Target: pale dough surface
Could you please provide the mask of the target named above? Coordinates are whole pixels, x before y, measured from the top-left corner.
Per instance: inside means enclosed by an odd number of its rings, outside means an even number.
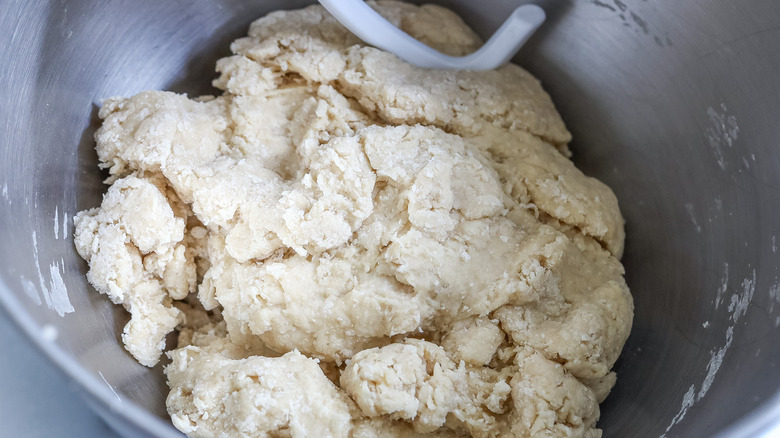
[[[598,405],[615,383],[613,366],[631,329],[633,306],[619,259],[624,241],[623,223],[614,194],[602,183],[581,173],[568,158],[570,135],[539,81],[515,64],[485,72],[423,70],[404,63],[392,55],[363,45],[317,5],[302,10],[272,13],[252,24],[248,36],[232,43],[233,55],[217,62],[219,96],[194,99],[167,92],[144,92],[129,98],[108,98],[98,114],[104,122],[96,134],[98,156],[111,175],[102,205],[76,216],[76,247],[89,264],[88,281],[132,314],[122,336],[127,349],[144,366],[158,363],[169,332],[180,330],[178,348],[168,350],[169,411],[175,426],[191,436],[323,436],[346,437],[434,436],[597,437]],[[447,9],[386,1],[372,5],[407,32],[438,49],[458,56],[481,45],[475,34]]]

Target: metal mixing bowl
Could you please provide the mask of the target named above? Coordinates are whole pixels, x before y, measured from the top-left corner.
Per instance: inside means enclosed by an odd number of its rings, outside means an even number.
[[[618,384],[602,407],[601,425],[608,437],[658,437],[759,436],[780,433],[780,255],[777,251],[780,219],[780,4],[773,0],[727,1],[553,0],[536,2],[548,11],[548,20],[517,60],[544,81],[574,135],[575,162],[587,173],[602,179],[616,191],[627,222],[626,270],[637,308],[633,332],[617,365]],[[273,9],[301,7],[308,1],[37,0],[4,2],[0,12],[0,100],[0,243],[0,301],[36,343],[83,388],[91,404],[125,436],[179,436],[169,423],[164,408],[166,389],[160,367],[150,370],[138,365],[122,348],[117,335],[128,316],[92,290],[85,279],[86,264],[76,255],[72,240],[72,216],[79,210],[98,205],[105,189],[93,145],[97,106],[102,98],[153,89],[209,94],[215,59],[228,53],[229,41],[245,33],[250,21]],[[438,1],[455,9],[480,32],[488,35],[518,1]]]

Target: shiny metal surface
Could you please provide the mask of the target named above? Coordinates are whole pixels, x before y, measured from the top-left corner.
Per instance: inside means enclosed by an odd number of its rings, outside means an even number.
[[[618,364],[618,384],[602,408],[601,424],[607,437],[652,437],[765,436],[780,431],[780,253],[780,123],[780,4],[773,0],[728,1],[622,0],[539,1],[549,19],[519,55],[519,61],[543,80],[574,134],[575,161],[588,173],[608,182],[619,197],[627,223],[628,241],[624,259],[636,306],[635,327]],[[99,99],[149,89],[167,89],[197,94],[209,92],[214,60],[228,53],[228,42],[245,32],[251,20],[273,9],[298,7],[307,1],[151,1],[6,0],[0,10],[0,167],[0,300],[35,342],[86,389],[93,404],[125,436],[177,436],[164,412],[165,385],[159,368],[150,371],[135,363],[121,348],[116,335],[126,317],[90,288],[84,278],[85,267],[72,244],[72,217],[78,210],[98,205],[103,190],[92,141]],[[487,2],[439,1],[455,8],[484,35],[489,35],[518,1],[494,0]],[[63,289],[74,312],[63,301]]]

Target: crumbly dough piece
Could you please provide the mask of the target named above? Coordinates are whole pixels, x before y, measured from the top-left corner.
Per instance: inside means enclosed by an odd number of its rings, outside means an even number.
[[[124,328],[122,338],[130,353],[143,365],[152,366],[159,360],[160,351],[164,348],[165,338],[182,320],[180,311],[172,305],[172,299],[184,299],[196,286],[196,270],[191,252],[184,243],[185,220],[171,208],[169,199],[175,199],[175,194],[166,194],[157,181],[129,176],[115,182],[109,189],[100,207],[80,212],[75,218],[75,241],[77,252],[91,265],[86,277],[98,291],[108,295],[112,302],[123,305],[131,314],[131,318]]]
[[[167,400],[173,423],[180,430],[194,437],[221,437],[242,436],[263,437],[286,436],[312,436],[349,437],[351,418],[348,401],[335,385],[326,378],[315,360],[306,357],[295,351],[276,357],[263,357],[226,341],[224,323],[214,326],[207,326],[193,336],[191,345],[178,349],[170,355],[172,360],[165,370],[172,389]]]
[[[248,36],[232,43],[233,56],[218,61],[216,85],[224,94],[194,99],[168,92],[146,92],[127,98],[109,98],[99,111],[103,124],[96,134],[98,156],[112,184],[100,208],[79,213],[76,220],[76,248],[89,264],[88,281],[132,314],[123,338],[129,352],[148,367],[160,360],[166,334],[179,327],[178,347],[170,351],[168,408],[175,425],[190,436],[329,436],[362,437],[440,436],[597,437],[598,407],[616,381],[613,366],[630,331],[633,306],[619,259],[623,249],[623,223],[614,194],[603,184],[582,174],[568,159],[570,135],[540,83],[516,64],[486,72],[422,70],[361,42],[317,5],[300,10],[271,13],[252,24]],[[383,1],[370,4],[404,30],[437,49],[457,56],[471,52],[482,43],[460,19],[445,8]]]

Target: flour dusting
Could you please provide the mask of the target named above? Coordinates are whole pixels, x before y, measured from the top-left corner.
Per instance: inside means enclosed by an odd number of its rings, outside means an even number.
[[[707,373],[697,396],[697,401],[704,397],[712,384],[725,356],[733,341],[734,331],[735,325],[746,312],[755,292],[756,278],[756,270],[754,269],[750,278],[745,278],[741,284],[742,289],[740,293],[735,293],[732,297],[728,309],[731,314],[732,325],[727,328],[725,344],[720,348],[712,352],[712,356],[706,367]],[[723,286],[724,292],[727,285],[727,270]],[[719,295],[723,292],[719,291]]]
[[[711,126],[706,129],[705,133],[709,144],[712,149],[718,163],[722,170],[726,170],[727,164],[724,153],[724,146],[731,148],[738,137],[739,129],[737,122],[736,117],[732,115],[727,115],[727,109],[725,104],[721,102],[720,111],[708,106],[707,113],[710,120]]]
[[[715,301],[715,309],[719,309],[718,308],[728,287],[729,273],[729,266],[727,262],[724,265],[724,273],[721,279],[721,285],[718,289]]]
[[[683,398],[682,404],[680,409],[666,429],[665,433],[658,438],[665,438],[667,433],[671,430],[672,427],[680,422],[684,417],[687,413],[687,410],[694,404],[695,400],[695,386],[691,385],[688,390],[685,394]]]
[[[775,279],[776,283],[770,287],[769,292],[769,296],[771,301],[770,306],[770,312],[774,311],[774,306],[776,302],[780,301],[780,282],[777,282],[777,276]]]
[[[40,263],[37,242],[37,232],[32,232],[34,262],[37,270],[39,287],[47,307],[62,316],[75,310],[69,300],[66,287],[60,271],[64,268],[64,263],[60,266],[56,261],[49,266],[50,281],[47,283],[44,278]],[[34,283],[23,280],[23,285],[29,297],[38,296],[37,290],[34,292],[28,288],[35,288]],[[38,304],[40,304],[40,298],[37,298]],[[32,301],[36,301],[35,297]]]
[[[69,228],[69,216],[66,211],[63,212],[62,223],[62,238],[67,240]]]
[[[54,237],[55,239],[59,239],[59,228],[60,230],[59,219],[58,207],[59,206],[55,207],[54,224],[53,231],[54,229]]]
[[[697,396],[697,401],[702,399],[709,389],[723,361],[726,352],[732,344],[734,326],[729,326],[726,332],[726,341],[725,345],[713,353],[711,358],[707,366],[707,373]]]
[[[686,211],[687,211],[696,232],[699,233],[702,231],[701,227],[698,222],[694,214],[694,211],[693,204],[689,203],[686,203],[685,206]]]
[[[74,311],[73,307],[69,300],[67,289],[60,272],[61,267],[57,263],[53,263],[50,267],[50,271],[51,279],[50,284],[51,304],[50,308],[56,311],[61,316]]]
[[[769,292],[770,304],[769,313],[773,313],[775,308],[776,304],[780,303],[780,282],[777,282],[777,278],[775,278],[776,283],[770,287]]]
[[[732,297],[728,308],[729,312],[732,312],[731,319],[735,324],[741,316],[745,314],[755,292],[756,276],[755,268],[752,273],[752,278],[748,278],[744,279],[741,285],[742,287],[742,293],[735,293]]]
[[[640,15],[638,11],[631,8],[625,2],[618,0],[607,1],[595,0],[590,0],[590,4],[603,9],[609,11],[610,15],[618,17],[622,22],[623,26],[637,33],[641,33],[652,37],[653,42],[660,47],[665,47],[673,45],[668,35],[654,32],[652,26]]]
[[[751,276],[743,280],[741,284],[741,290],[732,295],[727,310],[731,313],[730,318],[732,324],[726,329],[724,346],[711,351],[711,357],[706,367],[707,372],[697,393],[695,385],[691,385],[684,396],[680,410],[670,423],[665,432],[660,438],[664,438],[671,428],[681,421],[691,406],[705,396],[713,383],[727,353],[733,342],[735,328],[741,317],[745,315],[755,293],[756,279],[756,270],[753,269]],[[718,289],[715,304],[716,310],[728,288],[729,269],[728,263],[724,263],[724,272],[721,285]],[[770,295],[777,294],[780,289],[780,285],[777,285],[770,290]],[[701,325],[706,329],[709,325],[709,321]],[[780,325],[780,317],[778,317],[776,325]]]
[[[49,291],[46,283],[44,279],[40,265],[37,242],[37,235],[34,230],[32,234],[33,246],[33,250],[34,262],[37,270],[39,286],[45,301],[47,307],[51,308],[51,300]]]

